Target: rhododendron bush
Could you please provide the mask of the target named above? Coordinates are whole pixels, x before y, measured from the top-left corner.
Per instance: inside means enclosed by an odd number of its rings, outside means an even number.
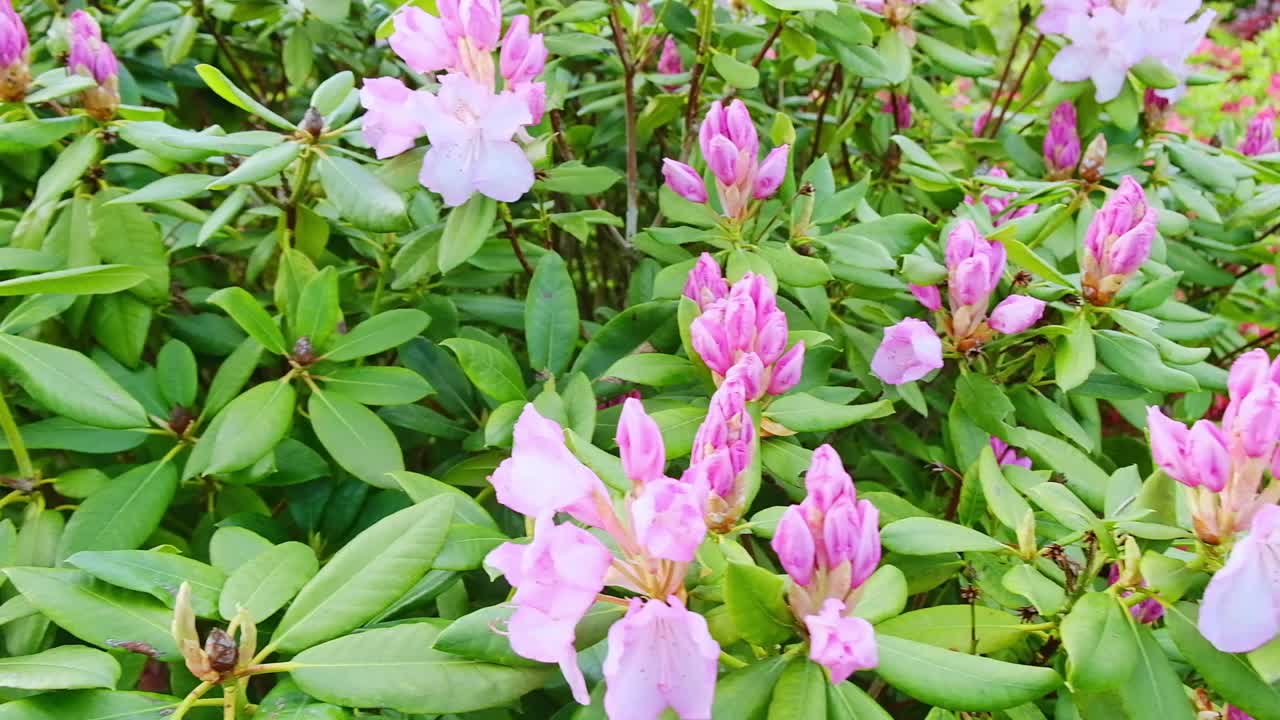
[[[597,720],[953,720],[1280,720],[1280,234],[1280,7],[1193,0],[552,0],[502,3],[498,0],[128,0],[0,2],[0,720]]]

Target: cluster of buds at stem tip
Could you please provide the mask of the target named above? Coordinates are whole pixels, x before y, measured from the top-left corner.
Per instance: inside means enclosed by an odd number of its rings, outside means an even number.
[[[1238,148],[1241,153],[1247,156],[1256,156],[1276,153],[1280,153],[1280,141],[1276,140],[1275,123],[1276,112],[1274,108],[1267,107],[1255,114],[1248,124],[1246,131],[1246,136]]]
[[[484,564],[501,572],[515,589],[514,610],[504,630],[514,651],[525,658],[559,664],[577,702],[590,703],[585,679],[577,663],[574,630],[608,584],[639,595],[630,601],[627,615],[609,630],[609,651],[604,662],[606,713],[617,720],[653,720],[669,707],[685,718],[710,717],[719,651],[702,616],[686,610],[684,580],[695,553],[706,534],[707,487],[696,478],[676,480],[664,475],[665,452],[657,424],[645,413],[639,400],[630,397],[625,403],[617,435],[624,471],[633,484],[618,510],[604,483],[567,448],[562,428],[527,405],[513,429],[513,452],[490,477],[498,502],[535,520],[531,542],[505,543],[488,554]],[[571,523],[556,524],[554,517],[560,511],[610,537],[617,548],[616,554],[595,535]]]
[[[1157,211],[1147,203],[1143,189],[1132,176],[1124,176],[1118,189],[1111,194],[1091,222],[1084,240],[1084,271],[1082,281],[1084,296],[1092,304],[1101,306],[1109,304],[1114,296],[1147,259],[1156,233]]]
[[[998,228],[1006,223],[1035,213],[1038,209],[1038,204],[1023,204],[1011,212],[1007,212],[1017,199],[1017,193],[986,190],[977,198],[988,210],[994,226]],[[988,176],[1000,179],[1009,179],[1008,172],[1000,167],[993,167],[987,172]],[[975,205],[975,200],[970,196],[966,196],[964,202],[968,205]]]
[[[257,626],[247,611],[242,606],[227,629],[215,628],[208,633],[202,647],[197,630],[190,584],[184,581],[180,587],[175,602],[171,633],[189,671],[202,681],[217,684],[246,670],[257,651]],[[238,632],[239,640],[233,639]]]
[[[1058,105],[1052,113],[1048,131],[1043,144],[1043,151],[1050,178],[1055,179],[1069,178],[1074,174],[1081,157],[1081,144],[1077,128],[1077,113],[1073,104],[1068,101]]]
[[[67,62],[69,72],[92,77],[98,85],[82,92],[81,101],[86,112],[96,120],[107,121],[114,117],[120,103],[118,88],[118,62],[110,46],[103,40],[101,30],[96,20],[84,10],[77,10],[69,17],[69,51]]]
[[[745,359],[730,369],[729,375],[713,395],[706,417],[695,436],[690,465],[683,480],[708,489],[707,524],[712,531],[723,533],[730,531],[740,516],[747,501],[746,475],[753,463],[756,439],[756,428],[746,403],[747,397],[745,374],[738,372],[749,362]]]
[[[753,201],[769,198],[777,191],[786,176],[789,146],[785,144],[772,150],[762,162],[758,159],[759,145],[757,132],[749,112],[742,100],[733,100],[727,109],[718,100],[712,104],[700,128],[699,141],[703,157],[713,175],[723,214],[732,221],[741,221],[748,217],[753,207]],[[666,157],[663,162],[663,173],[667,186],[690,202],[705,203],[709,200],[705,184],[696,170],[684,163]]]
[[[872,628],[864,619],[851,616],[862,587],[875,570],[881,558],[878,511],[869,501],[857,499],[851,476],[843,468],[839,455],[827,444],[816,449],[805,477],[807,496],[800,504],[788,507],[779,521],[771,545],[792,582],[788,590],[788,602],[795,617],[805,623],[810,635],[810,658],[829,668],[832,683],[843,682],[853,671],[875,667],[878,660]]]
[[[748,401],[759,399],[765,394],[780,395],[792,389],[800,380],[804,362],[804,343],[799,341],[787,349],[789,328],[785,313],[778,308],[775,292],[763,276],[748,272],[730,288],[722,275],[718,263],[705,252],[691,269],[683,293],[699,305],[702,313],[692,321],[690,330],[693,349],[712,372],[717,385],[723,383],[733,367],[740,376]]]
[[[25,26],[13,7],[10,0],[0,0],[0,102],[17,102],[24,98],[31,79],[29,67],[29,41]]]
[[[1165,416],[1157,406],[1148,407],[1148,423],[1153,459],[1164,473],[1193,490],[1192,517],[1197,534],[1204,542],[1212,544],[1227,542],[1238,532],[1248,528],[1259,510],[1280,500],[1280,482],[1273,480],[1263,488],[1264,479],[1268,471],[1275,478],[1280,471],[1280,362],[1272,362],[1264,350],[1256,348],[1236,360],[1228,375],[1229,402],[1220,425],[1204,418],[1189,427]]]

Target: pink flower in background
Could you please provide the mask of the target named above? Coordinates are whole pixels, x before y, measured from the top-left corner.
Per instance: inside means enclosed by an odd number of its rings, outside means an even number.
[[[1093,11],[1091,15],[1073,15],[1067,19],[1065,34],[1071,43],[1059,51],[1050,64],[1049,71],[1054,78],[1063,82],[1094,81],[1097,102],[1108,102],[1119,95],[1129,70],[1143,58],[1145,49],[1140,42],[1135,41],[1136,36],[1128,19],[1111,7],[1101,7]]]
[[[678,74],[684,72],[683,62],[677,46],[674,40],[671,36],[667,36],[664,40],[662,50],[657,65],[657,69],[659,73],[668,74]]]
[[[844,603],[836,599],[826,599],[820,613],[807,616],[804,620],[810,636],[810,659],[828,669],[831,683],[838,685],[848,679],[855,671],[873,669],[878,665],[878,654],[872,624],[861,618],[844,615],[846,608]]]
[[[1051,176],[1070,177],[1074,172],[1081,156],[1081,144],[1077,128],[1077,115],[1074,105],[1068,101],[1059,104],[1053,112],[1043,146],[1044,157]]]
[[[947,237],[945,249],[946,264],[948,269],[948,294],[951,310],[949,330],[952,337],[959,341],[980,335],[992,294],[996,289],[1006,267],[1006,252],[1002,243],[987,240],[979,231],[975,223],[966,219],[957,223]]]
[[[418,95],[420,118],[431,146],[424,159],[419,179],[425,187],[440,194],[446,205],[455,206],[462,204],[477,192],[503,202],[514,202],[532,187],[534,179],[532,166],[521,147],[511,139],[517,130],[531,121],[528,106],[520,96],[509,93],[496,94],[464,75],[450,74],[441,79],[441,87],[437,96],[424,92]]]
[[[1143,624],[1150,624],[1164,617],[1164,606],[1157,599],[1149,598],[1129,607],[1130,613],[1134,619]],[[1120,580],[1121,573],[1118,565],[1112,564],[1108,576],[1108,582],[1113,585]],[[1127,590],[1120,593],[1120,598],[1131,597],[1134,591]],[[1147,584],[1144,580],[1141,584],[1144,588]]]
[[[363,122],[364,139],[375,149],[376,156],[381,159],[398,155],[413,147],[419,137],[425,134],[416,111],[418,96],[396,78],[382,77],[378,78],[366,78],[360,92],[361,103],[367,110]]]
[[[1277,140],[1275,132],[1275,122],[1276,112],[1272,107],[1268,107],[1255,114],[1249,123],[1246,132],[1246,136],[1238,148],[1241,153],[1248,156],[1256,156],[1280,152],[1280,141]]]
[[[1015,449],[997,437],[992,436],[988,441],[996,457],[998,464],[1003,465],[1013,465],[1029,469],[1033,466],[1030,458],[1018,455]]]
[[[548,514],[539,517],[532,542],[528,544],[504,543],[489,553],[484,562],[499,570],[516,590],[512,600],[516,609],[506,625],[512,648],[519,655],[538,661],[558,663],[578,703],[587,704],[590,700],[573,645],[575,628],[603,588],[606,572],[613,558],[603,543],[588,532],[570,524],[556,525]]]
[[[987,110],[978,116],[975,120],[973,128],[973,135],[976,137],[981,137],[985,135],[985,131],[991,119],[991,110]]]
[[[1224,102],[1220,108],[1222,112],[1232,114],[1240,112],[1245,109],[1255,106],[1257,102],[1252,96],[1246,96],[1238,100]]]
[[[1035,22],[1037,29],[1046,34],[1066,34],[1073,18],[1088,18],[1091,12],[1099,8],[1110,6],[1110,0],[1044,0],[1042,10]]]
[[[992,329],[1005,334],[1014,334],[1022,332],[1034,326],[1041,318],[1046,307],[1046,302],[1029,296],[1021,295],[1010,295],[998,304],[991,314],[988,322]]]
[[[665,600],[632,598],[627,614],[609,629],[607,654],[603,667],[606,686],[604,701],[605,712],[611,720],[657,720],[668,708],[683,720],[706,720],[710,718],[715,689],[720,648],[710,635],[706,621],[701,615],[688,611],[680,599],[673,596]]]
[[[895,127],[899,130],[905,130],[912,126],[913,115],[909,97],[904,93],[891,91],[882,94],[884,98],[884,103],[881,111],[894,117]]]
[[[931,372],[943,366],[941,340],[928,324],[914,318],[907,318],[885,330],[884,338],[875,353],[871,363],[872,372],[885,383],[897,385],[919,380]]]
[[[1280,100],[1280,72],[1272,74],[1266,91],[1267,95],[1275,99]]]
[[[67,59],[68,69],[72,72],[91,76],[101,85],[115,82],[118,71],[118,64],[115,54],[102,38],[101,30],[96,20],[84,10],[76,10],[69,18],[70,26],[68,39],[70,47]]]
[[[1225,566],[1213,576],[1205,592],[1199,615],[1199,627],[1202,634],[1220,651],[1232,653],[1250,652],[1267,643],[1280,632],[1280,506],[1268,505],[1257,511],[1246,538],[1236,543]]]
[[[413,5],[406,5],[393,16],[394,29],[388,41],[393,51],[402,58],[412,71],[423,73],[462,69],[457,46],[458,27],[448,27],[444,21]]]
[[[987,207],[995,226],[999,227],[1005,223],[1035,213],[1038,208],[1036,204],[1023,205],[1007,215],[1004,214],[1017,198],[1016,193],[987,189],[981,195],[979,199]],[[992,177],[1003,179],[1009,179],[1007,171],[1000,167],[992,167],[987,174]],[[970,205],[974,204],[974,199],[970,196],[965,196],[964,203]]]

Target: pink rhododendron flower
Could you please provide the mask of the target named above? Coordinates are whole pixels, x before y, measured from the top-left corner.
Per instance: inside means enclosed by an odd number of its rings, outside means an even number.
[[[707,531],[705,520],[708,489],[703,482],[685,482],[663,477],[645,483],[631,502],[630,509],[636,538],[651,557],[679,562],[691,562]]]
[[[590,700],[573,645],[575,628],[603,588],[606,572],[613,558],[603,543],[588,532],[570,524],[556,525],[548,514],[538,518],[533,541],[526,545],[508,542],[490,552],[484,562],[499,570],[516,590],[512,600],[516,609],[508,622],[507,629],[512,648],[519,655],[538,661],[558,663],[577,701],[586,705]]]
[[[1062,177],[1069,177],[1073,174],[1081,156],[1081,144],[1077,129],[1077,117],[1074,105],[1068,101],[1059,104],[1054,110],[1043,146],[1044,157],[1051,176]]]
[[[565,444],[563,430],[557,423],[540,415],[532,404],[527,404],[514,426],[512,456],[501,463],[490,478],[498,502],[522,514],[536,518],[550,515],[560,511],[569,511],[585,523],[597,524],[590,510],[598,497],[608,498],[600,479],[570,452]]]
[[[820,613],[807,616],[804,620],[810,636],[810,660],[827,667],[832,684],[841,684],[856,671],[876,668],[878,664],[878,654],[872,625],[863,618],[844,615],[846,608],[844,603],[833,598],[825,601]]]
[[[998,464],[1003,465],[1014,465],[1029,469],[1032,467],[1032,461],[1029,457],[1020,456],[1013,447],[1009,445],[999,438],[993,436],[989,439],[989,443],[996,457]]]
[[[1042,10],[1035,22],[1037,29],[1046,34],[1066,34],[1072,19],[1078,17],[1087,18],[1092,11],[1096,9],[1110,6],[1110,0],[1044,0]]]
[[[624,472],[628,478],[638,483],[654,480],[664,477],[664,470],[666,462],[665,447],[658,425],[644,410],[640,400],[629,398],[623,402],[623,409],[619,419],[617,437]]]
[[[1145,49],[1132,28],[1130,21],[1110,6],[1095,9],[1090,15],[1075,14],[1067,18],[1065,34],[1071,43],[1059,51],[1050,64],[1049,71],[1054,78],[1062,82],[1094,81],[1097,102],[1108,102],[1119,95],[1129,70],[1145,56]]]
[[[1205,592],[1199,615],[1199,628],[1204,637],[1220,650],[1231,653],[1250,652],[1269,642],[1280,632],[1280,506],[1268,505],[1257,512],[1246,537],[1236,543],[1225,566],[1213,576]]]
[[[1085,240],[1084,284],[1086,298],[1095,305],[1105,305],[1146,260],[1156,233],[1157,214],[1155,209],[1149,206],[1142,188],[1132,176],[1125,176],[1117,190],[1110,195],[1102,208],[1095,215],[1086,233]]]
[[[418,118],[417,108],[418,96],[396,78],[383,77],[379,78],[366,78],[360,92],[361,103],[367,110],[363,120],[363,132],[365,140],[375,149],[376,156],[380,159],[394,156],[409,150],[425,132]]]
[[[91,117],[103,121],[112,119],[120,103],[118,88],[118,62],[112,49],[102,38],[101,30],[96,20],[82,9],[71,13],[69,20],[67,68],[69,72],[92,77],[98,83],[98,87],[85,90],[81,96],[82,105]]]
[[[463,75],[450,74],[442,78],[439,94],[421,93],[418,98],[420,118],[431,146],[424,159],[419,178],[425,187],[440,194],[446,205],[459,206],[477,192],[503,202],[514,202],[532,187],[534,179],[532,166],[521,147],[512,140],[515,131],[532,120],[526,101],[516,94],[507,92],[497,94]]]
[[[611,627],[608,634],[608,652],[603,667],[606,684],[604,703],[605,711],[610,720],[656,720],[669,708],[682,720],[709,720],[714,696],[720,648],[710,635],[706,621],[701,615],[688,611],[679,598],[672,596],[664,600],[632,598],[627,614]]]
[[[1268,107],[1256,113],[1249,123],[1246,132],[1246,136],[1238,148],[1241,153],[1248,156],[1255,156],[1280,152],[1280,140],[1276,140],[1275,123],[1276,111],[1272,108]]]
[[[0,102],[15,102],[24,99],[30,80],[30,72],[28,67],[29,41],[24,23],[13,7],[10,0],[0,0]]]
[[[657,72],[665,74],[678,74],[684,72],[683,62],[677,46],[674,40],[671,36],[667,36],[664,40],[662,50],[657,65]]]
[[[1011,295],[1002,300],[991,313],[989,320],[990,327],[999,332],[1007,334],[1014,334],[1025,331],[1036,324],[1042,316],[1046,307],[1046,302],[1029,296],[1021,295]]]
[[[919,301],[922,306],[931,311],[937,311],[941,309],[942,305],[941,293],[937,286],[922,286],[911,284],[907,287],[914,297]]]
[[[885,383],[897,385],[915,381],[943,366],[941,341],[930,325],[914,318],[907,318],[897,324],[886,329],[884,337],[872,359],[871,366],[873,373]]]

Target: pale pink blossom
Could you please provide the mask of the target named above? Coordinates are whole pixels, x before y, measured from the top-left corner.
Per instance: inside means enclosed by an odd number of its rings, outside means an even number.
[[[617,428],[616,437],[620,452],[624,472],[628,478],[639,484],[664,477],[664,471],[666,460],[664,443],[657,423],[646,413],[640,400],[629,397],[624,403]]]
[[[418,95],[420,119],[432,145],[424,159],[419,181],[427,188],[440,194],[446,205],[455,206],[462,204],[477,192],[503,202],[514,202],[532,187],[534,180],[532,165],[519,145],[512,140],[516,130],[532,121],[526,99],[509,92],[497,94],[464,75],[451,73],[442,78],[439,93],[435,95],[424,92]]]
[[[514,426],[512,455],[498,466],[490,478],[498,502],[515,511],[531,517],[548,516],[560,511],[569,511],[585,523],[599,524],[592,511],[599,498],[607,498],[607,492],[599,478],[570,452],[565,444],[563,430],[557,423],[540,415],[532,404],[527,404]]]
[[[825,601],[820,613],[807,616],[804,621],[810,636],[809,659],[828,668],[831,683],[838,685],[846,680],[856,671],[872,669],[878,665],[878,656],[873,627],[865,619],[845,615],[846,607],[842,601],[832,598]]]
[[[922,306],[931,311],[937,311],[941,309],[942,305],[941,293],[937,286],[923,286],[911,284],[907,287],[911,293],[919,302]]]
[[[1248,535],[1236,543],[1225,566],[1214,575],[1206,589],[1199,613],[1199,628],[1204,637],[1220,650],[1231,653],[1249,652],[1264,645],[1280,633],[1280,506],[1269,505],[1260,509],[1254,517]]]
[[[366,78],[360,92],[360,102],[366,110],[362,125],[363,136],[366,142],[374,148],[377,158],[382,159],[408,151],[425,132],[417,114],[417,99],[414,92],[396,78],[381,77],[377,78]]]
[[[1049,71],[1055,79],[1065,82],[1092,80],[1095,86],[1095,97],[1098,102],[1108,102],[1119,95],[1130,69],[1142,59],[1146,52],[1126,17],[1110,7],[1102,7],[1093,11],[1091,15],[1073,15],[1068,18],[1065,34],[1071,43],[1059,51],[1050,64]]]
[[[650,557],[678,562],[691,562],[707,531],[705,519],[708,489],[703,483],[679,481],[664,477],[643,483],[630,503],[630,511],[637,540]]]
[[[989,320],[990,327],[999,332],[1007,334],[1014,334],[1022,332],[1034,326],[1041,319],[1046,307],[1046,303],[1036,298],[1024,295],[1010,295],[1000,302],[991,313]]]
[[[29,45],[28,34],[22,20],[13,7],[10,0],[0,0],[0,74],[10,66],[21,62],[25,67]]]
[[[917,381],[943,365],[941,341],[933,329],[926,323],[914,318],[907,318],[897,324],[886,329],[884,338],[875,353],[871,363],[872,372],[885,383],[896,385]]]
[[[461,63],[457,47],[457,28],[449,28],[440,18],[408,3],[393,16],[393,31],[388,41],[392,49],[414,72],[427,73],[460,68]]]
[[[710,635],[706,621],[701,615],[688,611],[679,598],[672,596],[666,600],[633,598],[625,616],[611,627],[608,634],[608,652],[603,667],[606,684],[604,708],[609,720],[657,720],[669,708],[682,720],[709,720],[714,696],[720,648]]]
[[[1087,18],[1094,9],[1110,6],[1110,0],[1044,0],[1042,12],[1036,18],[1036,26],[1041,32],[1049,34],[1066,34],[1072,19],[1079,17]]]

